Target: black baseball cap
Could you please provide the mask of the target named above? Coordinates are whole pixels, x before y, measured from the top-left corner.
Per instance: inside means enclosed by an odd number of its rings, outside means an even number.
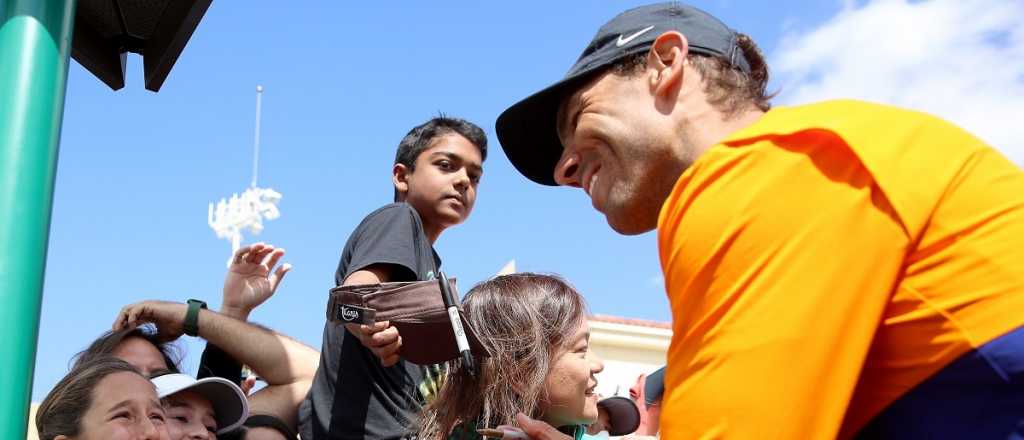
[[[669,31],[677,31],[686,36],[691,53],[721,57],[727,60],[736,68],[749,73],[751,68],[737,44],[737,33],[713,16],[695,7],[675,2],[668,2],[642,6],[623,12],[601,27],[563,79],[515,104],[503,112],[496,121],[496,133],[506,155],[519,172],[534,182],[546,185],[558,185],[552,176],[563,149],[558,137],[556,116],[561,99],[617,61],[628,56],[648,51],[658,36]]]

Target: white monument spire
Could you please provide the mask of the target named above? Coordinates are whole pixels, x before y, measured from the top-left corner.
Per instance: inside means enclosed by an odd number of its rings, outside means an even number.
[[[258,84],[257,89],[255,134],[251,185],[241,195],[233,194],[229,200],[221,199],[215,206],[210,202],[208,210],[208,224],[218,236],[216,237],[230,240],[232,248],[232,254],[239,248],[243,238],[242,233],[246,230],[252,234],[259,234],[263,229],[263,219],[272,220],[280,217],[280,212],[276,206],[283,195],[269,188],[259,188],[257,184],[259,152],[260,144],[261,101],[263,87]]]

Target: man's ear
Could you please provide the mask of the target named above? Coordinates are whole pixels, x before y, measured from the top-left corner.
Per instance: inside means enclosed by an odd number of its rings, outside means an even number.
[[[686,57],[688,53],[688,42],[685,36],[675,30],[664,33],[657,37],[648,53],[647,61],[650,74],[649,84],[653,93],[659,97],[666,97],[677,93],[683,81],[684,68]]]
[[[408,178],[411,173],[406,165],[397,162],[393,167],[393,174],[392,179],[398,198],[403,199],[407,193],[409,188],[408,185]]]

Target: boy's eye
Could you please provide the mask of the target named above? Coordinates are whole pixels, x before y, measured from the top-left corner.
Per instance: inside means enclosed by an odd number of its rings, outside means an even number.
[[[158,413],[154,413],[150,415],[150,418],[154,421],[161,423],[165,423],[165,418],[163,414]]]
[[[183,416],[174,416],[176,417],[172,417],[172,419],[183,424],[188,424],[188,418]]]
[[[452,168],[452,165],[450,161],[445,160],[443,161],[438,162],[438,166],[443,169],[448,170]]]

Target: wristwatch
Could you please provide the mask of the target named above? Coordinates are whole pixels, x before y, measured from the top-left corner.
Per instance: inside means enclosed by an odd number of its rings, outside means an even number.
[[[185,334],[193,337],[198,336],[198,317],[200,309],[207,309],[207,305],[204,301],[193,299],[187,300],[188,308],[184,322],[184,332]]]

